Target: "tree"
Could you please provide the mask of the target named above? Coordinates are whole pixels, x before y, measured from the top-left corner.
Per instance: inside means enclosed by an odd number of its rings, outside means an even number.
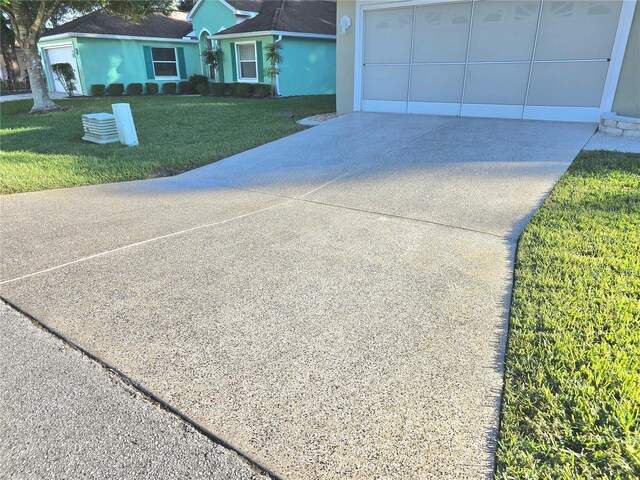
[[[7,72],[7,79],[12,88],[15,88],[15,84],[20,75],[15,45],[15,38],[13,30],[11,29],[9,19],[4,15],[0,13],[0,37],[2,40],[0,43],[0,47],[2,55]]]
[[[211,48],[204,51],[202,55],[206,64],[210,66],[211,72],[215,72],[219,67],[222,63],[223,51],[216,46]]]
[[[76,89],[76,79],[74,71],[70,63],[56,63],[51,66],[52,70],[54,74],[63,86],[69,97],[72,97],[74,92]]]
[[[188,12],[192,10],[196,2],[196,0],[180,0],[176,2],[177,9],[180,11],[187,12]]]
[[[103,9],[107,12],[130,19],[139,19],[156,12],[168,13],[173,7],[173,0],[43,0],[39,1],[25,0],[0,0],[0,10],[9,17],[13,31],[22,50],[26,63],[27,71],[29,75],[34,102],[31,113],[50,111],[60,108],[50,98],[47,91],[45,76],[37,46],[38,41],[44,33],[47,26],[58,22],[58,20],[68,15],[85,13],[99,9]]]
[[[269,65],[264,71],[265,75],[271,79],[271,95],[274,99],[277,93],[276,89],[276,78],[280,71],[280,65],[284,60],[281,54],[280,55],[281,46],[279,42],[275,42],[265,46],[265,57]]]

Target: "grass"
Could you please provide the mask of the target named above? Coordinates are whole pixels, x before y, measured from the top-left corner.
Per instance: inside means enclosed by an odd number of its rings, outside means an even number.
[[[603,152],[583,152],[575,161],[530,223],[519,242],[507,357],[505,387],[497,463],[497,479],[623,479],[640,478],[640,155]]]
[[[156,96],[95,99],[84,98],[57,101],[61,106],[69,107],[68,111],[36,115],[28,115],[32,102],[28,100],[3,103],[0,114],[0,193],[13,193],[162,176],[192,169],[274,140],[301,130],[294,120],[315,114],[335,111],[335,96],[314,96],[285,98],[276,100],[260,100],[205,97]],[[125,147],[119,144],[97,145],[80,140],[83,134],[80,116],[86,113],[111,112],[111,103],[130,102],[140,142],[138,147]]]

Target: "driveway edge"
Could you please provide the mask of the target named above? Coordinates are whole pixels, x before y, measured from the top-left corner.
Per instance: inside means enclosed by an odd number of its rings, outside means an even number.
[[[9,300],[0,294],[0,301],[30,320],[32,324],[57,338],[69,347],[84,355],[114,375],[121,381],[138,392],[145,401],[154,403],[163,410],[177,417],[214,443],[234,452],[259,474],[267,476],[274,480],[283,480],[280,476],[254,459],[248,454],[230,444],[184,414],[149,390],[144,387],[123,372],[109,364],[98,356],[85,349]]]

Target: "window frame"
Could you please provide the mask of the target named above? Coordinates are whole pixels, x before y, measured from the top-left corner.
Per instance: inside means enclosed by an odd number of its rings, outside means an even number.
[[[154,74],[154,79],[165,80],[179,80],[180,78],[179,73],[178,56],[176,47],[170,47],[150,46],[151,52],[151,58]],[[153,49],[173,49],[175,61],[154,60]],[[158,75],[156,71],[156,63],[174,64],[176,69],[176,76],[168,76]]]
[[[248,41],[244,42],[237,42],[235,45],[236,53],[236,66],[237,76],[238,82],[243,83],[259,83],[258,59],[257,42],[255,41]],[[240,56],[239,45],[253,45],[255,57],[253,61],[252,61],[255,65],[256,77],[243,77],[242,74],[241,63],[243,62],[247,63],[251,61],[247,60],[241,61]]]

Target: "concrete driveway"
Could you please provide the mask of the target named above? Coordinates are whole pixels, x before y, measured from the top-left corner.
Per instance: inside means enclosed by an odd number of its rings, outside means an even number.
[[[482,119],[374,114],[357,114],[336,119],[309,130],[177,177],[2,197],[2,296],[134,379],[168,403],[271,470],[287,478],[486,478],[492,473],[515,242],[527,220],[595,130],[595,125]]]

